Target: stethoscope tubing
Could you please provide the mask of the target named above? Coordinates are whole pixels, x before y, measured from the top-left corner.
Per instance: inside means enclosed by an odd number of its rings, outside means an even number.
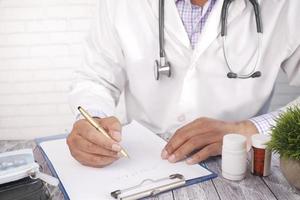
[[[256,58],[255,64],[251,71],[247,74],[244,74],[236,73],[238,77],[237,78],[243,79],[247,79],[251,77],[256,71],[257,68],[261,61],[261,57],[262,41],[262,33],[257,33],[257,37]],[[232,70],[232,65],[229,60],[228,48],[226,48],[226,35],[225,35],[223,36],[222,37],[222,44],[223,54],[225,59],[226,65],[229,71],[235,73],[233,69]]]
[[[256,55],[257,53],[255,64],[251,72],[247,74],[234,73],[232,65],[228,58],[228,49],[226,48],[227,22],[228,12],[230,5],[234,0],[224,0],[221,13],[221,29],[222,45],[223,53],[227,68],[228,68],[229,72],[227,75],[228,78],[237,78],[241,79],[256,78],[261,76],[261,72],[256,70],[261,61],[262,51],[261,52],[262,46],[262,37],[263,33],[262,28],[262,24],[259,4],[258,4],[257,0],[249,0],[253,7],[254,12],[256,21],[257,37],[257,46]],[[155,68],[156,80],[159,80],[159,73],[167,74],[169,78],[171,75],[171,64],[167,60],[164,45],[165,45],[164,26],[164,22],[165,0],[159,0],[159,52],[160,60],[155,60]],[[170,70],[169,73],[166,73],[166,70]],[[234,76],[228,76],[232,74]]]

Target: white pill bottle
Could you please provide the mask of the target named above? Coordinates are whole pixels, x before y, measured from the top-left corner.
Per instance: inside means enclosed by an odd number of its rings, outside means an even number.
[[[234,181],[239,181],[245,178],[246,174],[247,166],[247,138],[239,134],[229,134],[224,136],[223,140],[222,155],[222,176],[226,179]]]

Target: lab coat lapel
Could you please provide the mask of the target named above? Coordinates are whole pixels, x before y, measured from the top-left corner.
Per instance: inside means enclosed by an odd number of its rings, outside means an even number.
[[[196,63],[198,59],[202,54],[210,45],[220,34],[221,29],[221,25],[220,21],[222,8],[223,4],[223,0],[217,0],[216,4],[213,9],[209,16],[202,33],[201,34],[199,38],[192,57],[192,69]],[[246,6],[245,0],[236,0],[231,3],[228,13],[227,27],[229,27],[232,22],[239,16],[241,15],[244,10],[245,10]]]
[[[184,26],[178,12],[175,1],[173,0],[165,0],[165,35],[175,39],[187,48],[191,49],[191,44]],[[159,5],[159,0],[148,0],[149,3],[152,9],[153,13],[157,20],[157,26],[158,28],[158,23],[159,15],[158,11]]]

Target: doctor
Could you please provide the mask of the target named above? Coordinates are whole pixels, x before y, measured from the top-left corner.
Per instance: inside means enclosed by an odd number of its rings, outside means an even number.
[[[254,134],[267,132],[279,112],[267,113],[276,78],[280,69],[285,72],[291,85],[300,86],[300,20],[299,16],[300,0],[258,0],[260,9],[253,9],[256,1],[252,0],[235,0],[227,7],[228,0],[165,0],[164,4],[159,0],[98,0],[97,15],[92,25],[92,30],[85,44],[85,62],[83,67],[77,71],[77,77],[70,94],[70,103],[76,114],[79,105],[87,109],[112,136],[115,140],[110,140],[97,133],[85,120],[78,119],[67,141],[72,155],[83,165],[98,167],[105,167],[120,158],[121,125],[116,116],[116,109],[121,93],[125,94],[127,120],[136,120],[156,133],[168,139],[168,143],[162,151],[162,158],[172,163],[185,159],[188,164],[194,164],[221,153],[222,139],[225,134],[234,133],[245,135],[248,139]],[[225,7],[228,11],[224,12]]]

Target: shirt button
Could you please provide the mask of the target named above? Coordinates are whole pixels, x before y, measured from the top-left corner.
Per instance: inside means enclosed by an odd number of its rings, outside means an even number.
[[[178,116],[177,120],[179,121],[177,122],[184,122],[186,119],[185,115],[183,114],[179,116]]]

